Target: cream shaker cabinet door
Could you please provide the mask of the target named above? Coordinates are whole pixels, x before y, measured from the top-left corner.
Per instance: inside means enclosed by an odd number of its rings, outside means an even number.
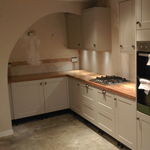
[[[134,10],[134,0],[127,0],[119,2],[119,34],[120,46],[120,50],[124,52],[134,52],[135,48],[135,23],[134,19],[135,21],[134,13],[135,15]]]
[[[136,0],[136,6],[137,10],[136,8],[137,16],[137,23],[136,21],[137,27],[136,25],[137,29],[150,29],[150,0]]]
[[[83,11],[82,20],[82,31],[83,37],[82,39],[83,43],[83,47],[82,49],[88,50],[105,51],[110,51],[111,49],[111,24],[110,13],[110,9],[105,7],[95,7]]]
[[[37,80],[35,81],[30,81],[14,83],[11,84],[12,95],[14,112],[14,119],[17,119],[32,116],[44,113],[45,112],[44,107],[44,102],[43,89],[42,80]]]
[[[68,14],[70,15],[66,15],[66,25],[67,29],[66,27],[67,33],[67,48],[74,49],[81,49],[81,16],[73,14]]]
[[[124,144],[130,148],[134,150],[136,150],[136,104],[135,100],[128,99],[120,96],[117,96],[117,101],[116,108],[117,106],[116,115],[116,137],[120,142]]]
[[[69,95],[70,109],[77,113],[77,114],[82,115],[81,110],[82,105],[81,98],[81,86],[80,82],[79,82],[76,80],[70,79],[69,77]]]
[[[97,102],[96,106],[97,106],[102,109],[114,115],[115,115],[115,109],[116,99],[115,99],[113,94],[110,93],[105,90],[97,90]]]
[[[61,78],[45,79],[43,80],[44,90],[45,105],[45,109],[46,113],[66,109],[68,108],[68,104],[67,87],[67,78],[65,77]]]
[[[137,112],[137,144],[138,150],[146,150],[150,149],[150,140],[149,142],[150,134],[150,116],[144,114],[140,112]]]
[[[82,31],[83,29],[83,48],[85,49],[96,50],[96,44],[97,40],[96,35],[97,35],[96,22],[96,10],[94,9],[90,9],[88,10],[83,12],[83,18],[82,16],[83,21],[82,19],[83,26]]]

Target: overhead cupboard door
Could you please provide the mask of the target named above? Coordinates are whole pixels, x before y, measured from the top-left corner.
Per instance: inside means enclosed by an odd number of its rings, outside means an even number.
[[[150,0],[136,0],[136,4],[137,10],[136,8],[137,14],[137,20],[136,25],[137,23],[137,29],[150,29]]]
[[[134,45],[135,39],[135,30],[134,32],[135,27],[133,26],[135,26],[134,17],[133,0],[125,0],[127,1],[123,1],[119,2],[119,34],[120,46],[120,50],[126,52],[131,52],[133,51],[134,53],[135,43]]]

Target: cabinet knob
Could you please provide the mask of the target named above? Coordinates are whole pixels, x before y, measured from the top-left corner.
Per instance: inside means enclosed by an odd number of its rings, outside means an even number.
[[[77,45],[80,46],[80,44]]]
[[[76,84],[79,86],[81,84]]]
[[[86,88],[90,87],[88,86],[90,85],[86,84]]]
[[[138,22],[137,20],[136,24],[140,24],[139,20]]]
[[[48,82],[45,82],[45,86],[47,83]]]
[[[96,47],[96,44],[93,44],[94,47]]]
[[[117,100],[115,97],[114,100]]]
[[[101,91],[103,92],[101,93],[106,94],[106,91],[104,90]]]
[[[42,85],[42,83],[39,84]]]
[[[133,46],[132,44],[132,48],[135,48],[134,44]]]
[[[140,118],[137,118],[137,120],[140,120]]]
[[[121,48],[124,46],[120,45]]]

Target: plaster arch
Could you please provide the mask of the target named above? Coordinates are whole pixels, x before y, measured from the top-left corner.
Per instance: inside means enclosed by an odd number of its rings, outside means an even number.
[[[78,2],[51,0],[47,0],[43,1],[43,0],[34,1],[17,0],[13,1],[7,0],[1,0],[0,3],[0,36],[0,42],[1,40],[0,49],[0,70],[1,74],[0,83],[0,92],[1,90],[0,98],[0,137],[9,135],[13,134],[12,126],[11,121],[10,110],[8,92],[8,84],[7,72],[8,62],[10,55],[11,52],[15,44],[24,31],[31,25],[39,19],[49,14],[59,12],[67,12],[76,14],[80,14],[82,9],[87,9],[90,5],[90,3],[86,2]]]

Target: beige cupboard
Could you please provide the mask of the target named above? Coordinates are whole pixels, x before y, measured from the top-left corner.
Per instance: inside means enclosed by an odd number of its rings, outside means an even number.
[[[66,27],[67,33],[67,48],[74,49],[81,49],[82,44],[81,39],[81,16],[73,14],[69,14],[67,15],[66,16],[66,25],[67,29]]]
[[[80,89],[81,95],[78,100],[79,103],[78,108],[81,108],[79,113],[78,114],[98,127],[115,138],[122,143],[134,150],[136,150],[136,101],[117,95],[114,94],[104,90],[96,88],[85,83],[77,80],[74,80],[75,83],[80,85]],[[72,98],[71,93],[72,90],[71,83],[69,88],[71,88],[70,93],[71,98]],[[70,78],[69,82],[72,82]],[[70,107],[73,111],[75,110]],[[73,99],[71,99],[70,104],[72,100]]]
[[[147,115],[137,111],[137,150],[148,150],[150,147],[149,136],[150,138],[150,116]]]
[[[102,7],[95,7],[93,8],[87,9],[82,12],[82,33],[83,49],[88,50],[105,51],[110,51],[111,49],[111,25],[110,12],[110,8]]]
[[[134,0],[122,0],[124,1],[119,1],[119,35],[120,51],[123,52],[135,52],[135,12],[133,11],[135,11],[134,7],[135,9],[135,4]]]
[[[149,41],[150,39],[150,14],[149,16],[150,12],[150,1],[148,0],[136,0],[136,21],[137,37],[137,41]]]
[[[17,119],[41,114],[50,112],[64,109],[68,108],[68,104],[67,87],[67,78],[65,77],[61,78],[47,79],[42,80],[28,81],[23,82],[11,83],[12,100],[13,104],[14,119]]]

